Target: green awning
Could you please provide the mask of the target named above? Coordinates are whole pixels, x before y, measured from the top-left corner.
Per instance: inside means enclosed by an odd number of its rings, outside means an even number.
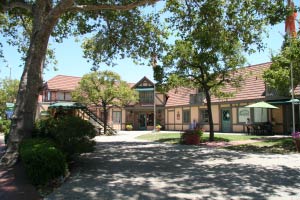
[[[290,104],[293,102],[290,100],[280,100],[278,101],[268,101],[268,103],[273,104]],[[294,99],[294,101],[297,105],[299,103],[296,103],[300,101],[298,99]]]
[[[153,86],[152,88],[135,88],[135,90],[140,91],[154,91],[154,90]]]
[[[80,103],[76,102],[58,102],[56,103],[55,103],[49,106],[48,108],[57,108],[72,109],[79,109],[86,108],[86,106]]]

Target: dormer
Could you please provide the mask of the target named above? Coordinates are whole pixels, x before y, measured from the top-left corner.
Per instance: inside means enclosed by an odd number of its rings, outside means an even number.
[[[133,86],[133,90],[134,88],[139,94],[139,103],[144,105],[147,104],[153,104],[154,102],[154,83],[147,78],[148,77],[143,77],[142,79]]]
[[[203,105],[205,97],[204,91],[202,89],[198,89],[196,94],[190,94],[190,104],[193,105]]]

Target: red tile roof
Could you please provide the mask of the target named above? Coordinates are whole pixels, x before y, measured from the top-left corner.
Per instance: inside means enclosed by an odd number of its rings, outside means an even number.
[[[81,79],[81,77],[69,76],[62,75],[58,75],[54,77],[46,82],[46,85],[49,90],[55,90],[66,91],[70,91],[74,90],[77,86]]]
[[[226,98],[218,98],[213,95],[211,99],[213,104],[214,103],[229,101],[257,100],[265,98],[264,94],[265,90],[265,84],[262,78],[263,71],[269,68],[271,64],[271,62],[261,64],[249,66],[242,69],[235,73],[237,75],[243,74],[245,79],[242,83],[242,87],[238,89],[228,86],[221,90],[224,92],[233,92],[235,93],[233,97],[225,99]],[[183,88],[172,89],[174,90],[169,91],[168,95],[169,97],[167,102],[166,107],[189,105],[190,94],[195,94],[197,90],[193,89]]]
[[[265,85],[264,81],[262,77],[264,71],[270,67],[271,63],[272,62],[267,62],[269,63],[266,63],[250,66],[244,68],[239,70],[236,74],[237,75],[243,74],[244,78],[244,80],[241,85],[241,88],[234,88],[229,86],[221,90],[224,92],[233,92],[234,96],[230,98],[224,99],[220,99],[216,97],[212,96],[212,102],[236,101],[249,100],[257,100],[264,99],[265,97]]]
[[[182,87],[178,87],[180,88],[173,89],[168,92],[168,99],[166,105],[166,107],[169,107],[183,105],[189,105],[190,103],[190,94],[196,94],[196,89],[186,88]]]

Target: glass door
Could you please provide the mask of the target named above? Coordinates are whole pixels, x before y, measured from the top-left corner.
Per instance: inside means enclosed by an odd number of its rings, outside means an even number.
[[[222,124],[222,132],[231,132],[231,114],[230,109],[223,109],[221,110]]]
[[[146,114],[144,113],[140,113],[139,116],[139,129],[141,130],[145,130],[146,128]]]

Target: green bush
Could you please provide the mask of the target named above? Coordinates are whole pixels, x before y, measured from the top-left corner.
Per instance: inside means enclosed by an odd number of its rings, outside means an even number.
[[[26,173],[31,181],[35,185],[44,185],[55,179],[65,175],[67,169],[67,165],[64,154],[59,150],[55,146],[54,142],[48,139],[42,138],[44,139],[38,138],[31,139],[27,139],[22,142],[20,146],[20,156],[25,168]]]
[[[40,120],[36,125],[36,131],[35,135],[41,137],[45,137],[53,139],[58,146],[66,155],[68,160],[75,155],[82,153],[90,152],[94,150],[95,143],[92,139],[96,136],[96,132],[94,126],[89,122],[78,117],[72,116],[64,116],[64,117],[53,119],[55,118],[49,118],[45,120]]]
[[[4,133],[4,141],[6,145],[7,142],[10,129],[11,121],[11,120],[0,120],[0,132]]]

